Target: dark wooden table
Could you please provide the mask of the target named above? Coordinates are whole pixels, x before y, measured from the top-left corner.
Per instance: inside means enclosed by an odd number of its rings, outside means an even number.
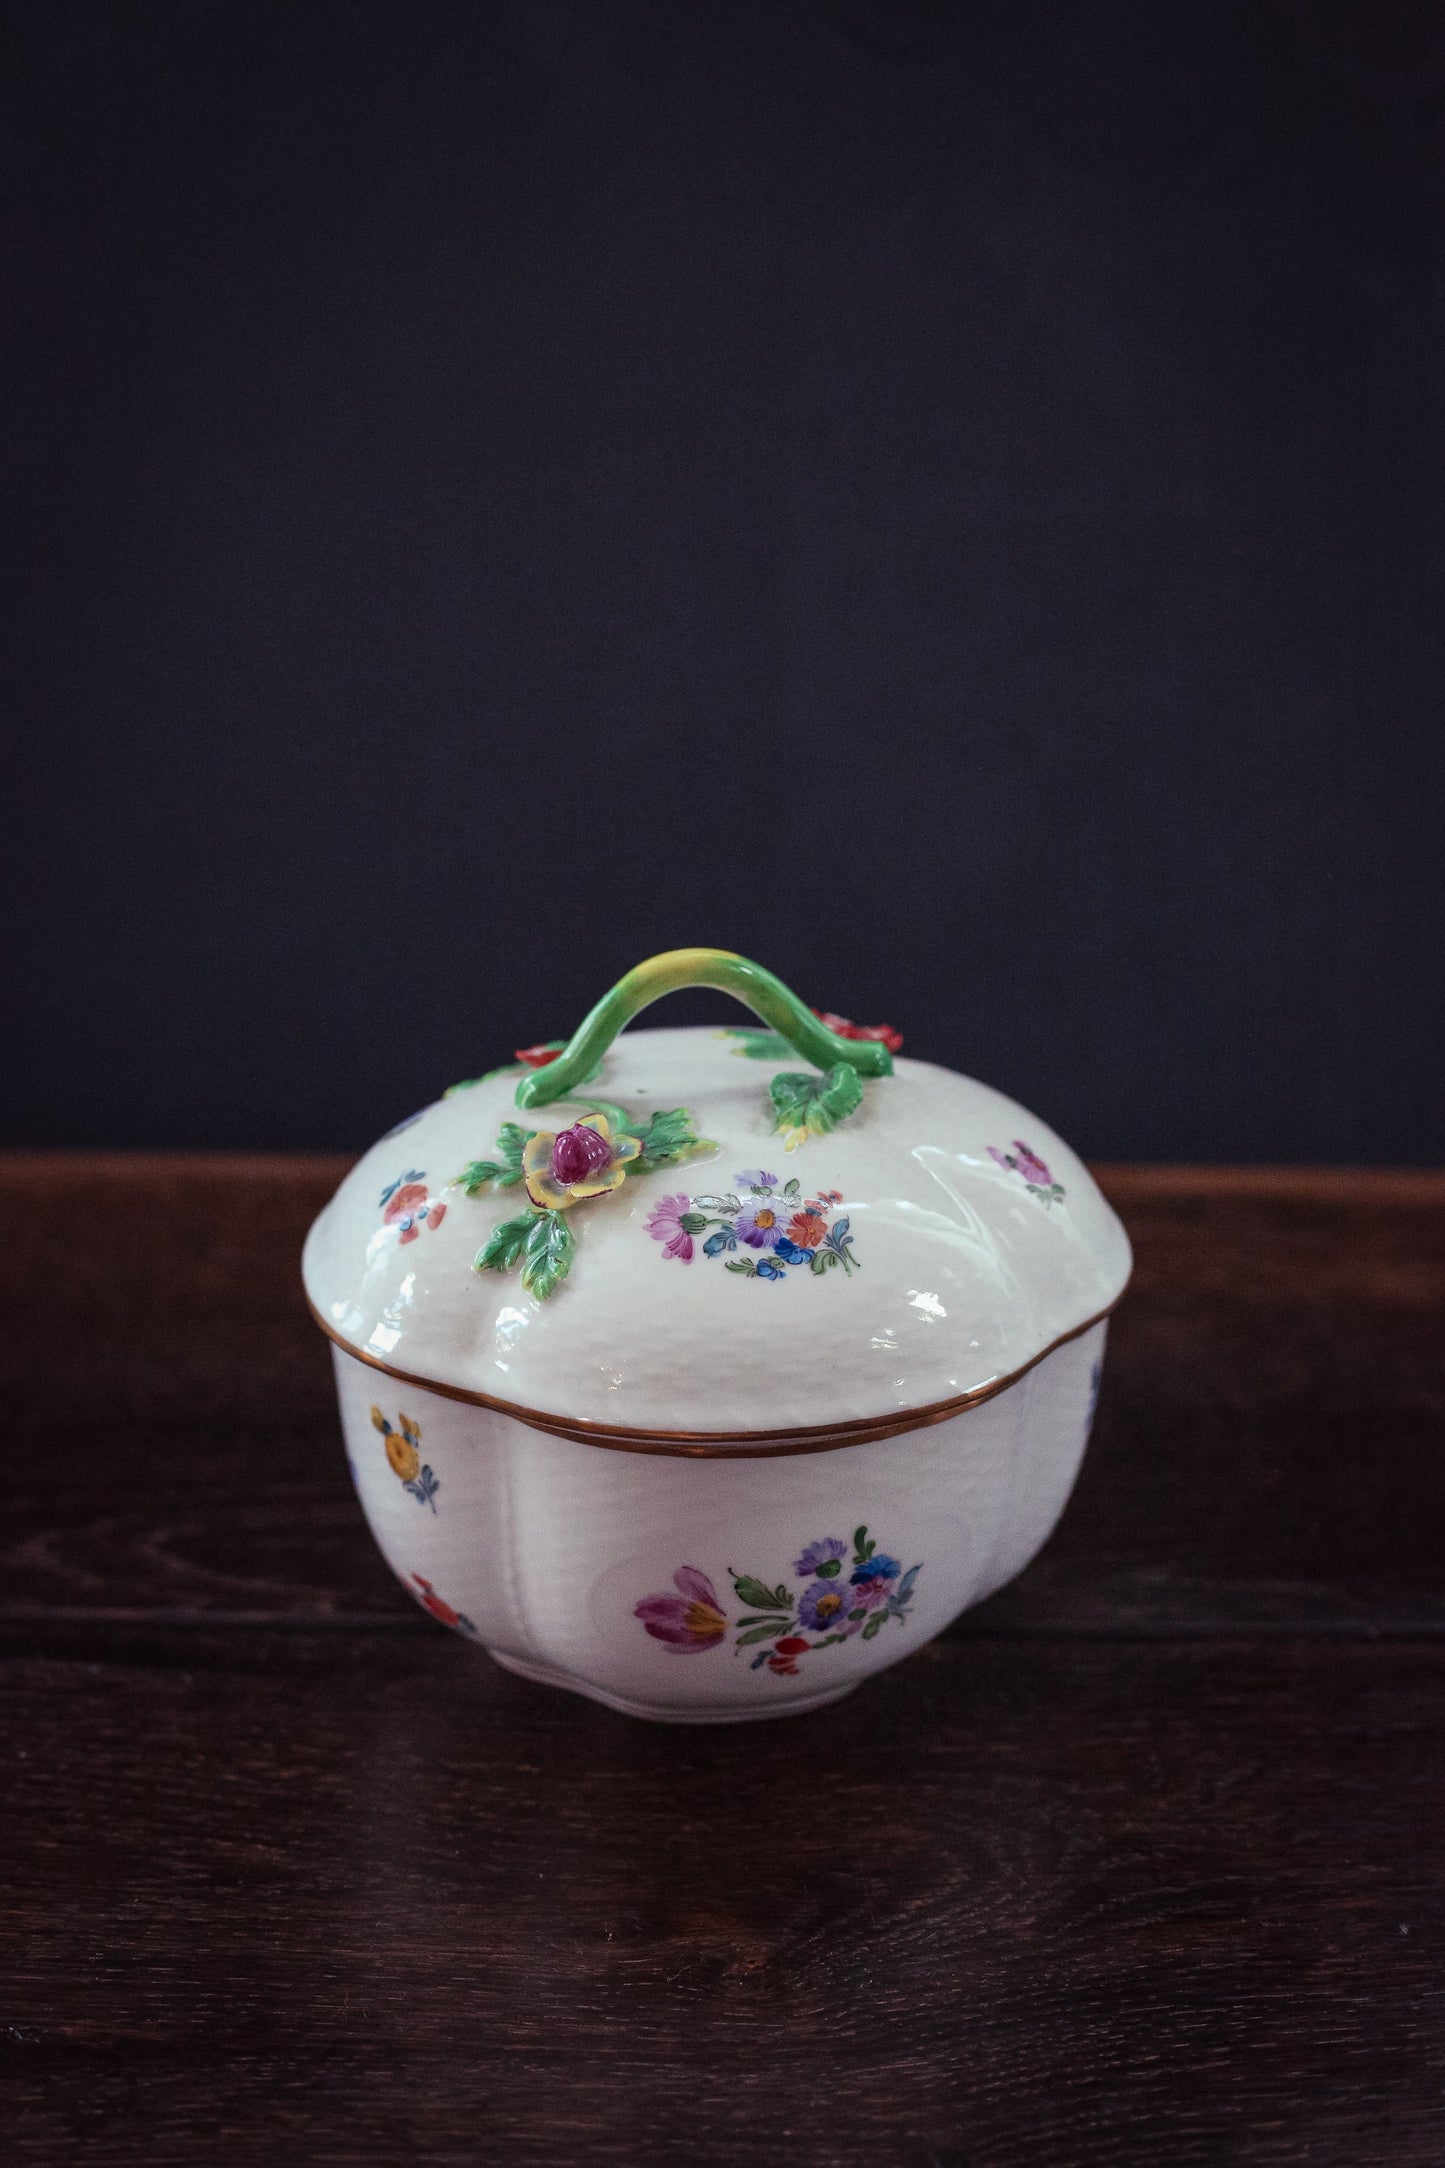
[[[682,2168],[1020,2168],[1024,2165],[1445,2162],[1445,1451],[1445,1176],[1104,1169],[1137,1247],[1138,1278],[1117,1323],[1093,1447],[1061,1530],[1022,1580],[839,1707],[793,1723],[713,1730],[655,1728],[513,1679],[421,1616],[389,1579],[351,1500],[324,1348],[301,1308],[296,1251],[339,1161],[29,1157],[3,1161],[3,1450],[0,2158],[9,2163],[682,2164]]]

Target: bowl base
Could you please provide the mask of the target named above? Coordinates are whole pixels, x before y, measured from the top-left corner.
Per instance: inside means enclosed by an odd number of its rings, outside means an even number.
[[[762,1705],[744,1708],[684,1708],[644,1703],[623,1697],[542,1664],[488,1646],[487,1653],[497,1665],[529,1681],[580,1694],[625,1715],[653,1721],[678,1724],[720,1724],[756,1721],[807,1713],[844,1698],[858,1682],[854,1681],[818,1694],[770,1706]]]

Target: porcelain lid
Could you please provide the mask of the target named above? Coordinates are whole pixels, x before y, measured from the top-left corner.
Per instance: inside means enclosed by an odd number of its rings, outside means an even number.
[[[1048,1126],[990,1087],[925,1061],[892,1058],[882,1040],[839,1039],[794,1002],[783,1015],[750,985],[744,997],[772,1022],[788,1023],[790,1046],[769,1031],[677,1029],[588,1030],[610,1001],[628,1015],[668,984],[699,983],[707,951],[679,951],[638,969],[590,1017],[554,1066],[512,1068],[456,1089],[389,1133],[356,1164],[311,1229],[304,1256],[305,1289],[320,1324],[343,1347],[386,1370],[576,1433],[745,1441],[864,1425],[875,1435],[989,1393],[1117,1302],[1131,1261],[1123,1229],[1084,1166]],[[816,1067],[800,1070],[792,1048],[805,1038]],[[741,959],[725,959],[760,982],[778,983]]]

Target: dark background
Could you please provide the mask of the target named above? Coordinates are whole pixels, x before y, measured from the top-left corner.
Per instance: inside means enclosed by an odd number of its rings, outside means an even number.
[[[4,64],[5,470],[10,732],[2,1140],[19,1144],[358,1146],[448,1082],[570,1027],[624,968],[659,947],[714,942],[759,957],[815,1003],[901,1027],[910,1047],[1011,1089],[1095,1156],[1392,1161],[1445,1158],[1440,1040],[1445,15],[1436,6],[1136,5],[458,5],[178,0],[12,9]]]

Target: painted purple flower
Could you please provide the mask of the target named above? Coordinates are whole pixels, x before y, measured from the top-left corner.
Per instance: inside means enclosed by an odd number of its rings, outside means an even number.
[[[813,1543],[806,1547],[794,1563],[793,1571],[800,1576],[817,1575],[825,1565],[835,1565],[847,1555],[847,1544],[841,1539],[829,1537]]]
[[[1005,1169],[1018,1172],[1027,1182],[1046,1189],[1051,1188],[1053,1179],[1049,1167],[1020,1140],[1014,1140],[1014,1153],[1002,1154],[995,1147],[989,1146],[989,1156]]]
[[[806,1630],[825,1632],[840,1627],[848,1610],[857,1606],[851,1602],[849,1592],[837,1581],[818,1580],[805,1590],[800,1598],[798,1614],[799,1622]]]
[[[876,1552],[857,1566],[850,1578],[852,1586],[861,1587],[878,1582],[896,1579],[902,1570],[901,1562],[880,1552]]]
[[[661,1197],[646,1224],[652,1238],[664,1244],[664,1255],[687,1263],[694,1257],[694,1243],[692,1234],[682,1223],[682,1216],[689,1211],[691,1200],[685,1193]]]
[[[871,1612],[887,1602],[890,1592],[890,1582],[879,1579],[853,1586],[847,1591],[849,1612],[857,1610]],[[863,1621],[852,1621],[855,1630]]]
[[[766,1196],[755,1200],[739,1214],[733,1224],[739,1240],[756,1249],[773,1249],[784,1233],[782,1209]]]
[[[696,1568],[683,1565],[672,1576],[678,1595],[664,1593],[646,1597],[634,1607],[634,1615],[642,1621],[648,1634],[660,1640],[674,1653],[696,1653],[717,1645],[727,1635],[727,1622],[712,1582]]]
[[[777,1186],[777,1175],[760,1169],[740,1171],[735,1178],[740,1189],[771,1189]]]

